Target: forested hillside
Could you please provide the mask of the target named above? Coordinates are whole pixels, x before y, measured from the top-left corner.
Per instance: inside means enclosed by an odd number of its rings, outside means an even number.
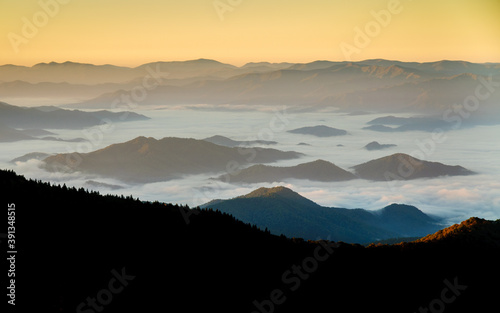
[[[156,312],[161,311],[204,312],[334,312],[347,309],[351,312],[381,311],[386,312],[414,312],[433,304],[434,311],[459,312],[484,312],[496,305],[497,290],[494,283],[500,278],[497,268],[498,243],[500,223],[475,219],[462,225],[469,231],[461,231],[459,237],[446,230],[446,243],[439,238],[427,241],[389,246],[373,246],[366,248],[358,245],[338,244],[326,241],[314,242],[275,236],[216,211],[192,209],[170,204],[145,202],[129,197],[104,196],[97,193],[27,180],[13,172],[0,171],[0,184],[3,205],[15,203],[16,212],[16,240],[18,252],[16,256],[16,312]],[[6,241],[2,239],[2,251],[7,251]],[[8,268],[4,257],[2,268]],[[6,274],[1,276],[4,287]]]

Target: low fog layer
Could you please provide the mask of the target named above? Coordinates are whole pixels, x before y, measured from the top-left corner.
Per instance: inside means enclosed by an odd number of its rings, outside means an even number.
[[[97,128],[65,131],[65,137],[82,137],[88,140],[84,143],[50,142],[27,141],[2,144],[4,152],[0,158],[2,168],[10,168],[27,177],[99,190],[103,193],[131,195],[146,200],[155,200],[192,205],[199,205],[218,198],[225,199],[246,194],[260,187],[283,185],[324,206],[352,208],[379,209],[393,202],[414,205],[426,213],[447,218],[450,223],[457,222],[472,216],[494,219],[500,218],[500,167],[497,162],[500,158],[500,144],[491,139],[491,134],[500,133],[500,126],[484,126],[452,130],[433,137],[432,132],[408,131],[401,133],[381,133],[363,129],[369,121],[386,115],[377,114],[357,115],[347,115],[339,113],[298,113],[279,106],[260,111],[213,111],[204,109],[192,110],[160,110],[136,111],[152,118],[151,120],[115,124],[104,132]],[[170,181],[138,185],[124,183],[118,180],[81,173],[50,173],[40,168],[41,161],[35,160],[13,164],[7,163],[13,159],[32,152],[55,153],[79,152],[84,153],[103,148],[111,144],[128,141],[138,136],[149,136],[158,139],[172,137],[203,139],[214,135],[221,135],[239,141],[264,140],[277,142],[273,148],[285,151],[297,151],[306,155],[298,159],[275,162],[275,166],[291,166],[320,159],[331,162],[346,170],[355,165],[395,153],[406,153],[420,159],[452,165],[460,165],[478,174],[467,176],[443,177],[407,181],[377,182],[356,179],[344,182],[323,183],[304,180],[290,180],[241,186],[212,180],[213,175],[196,175]],[[287,133],[288,130],[315,125],[323,125],[345,130],[350,134],[343,136],[322,138],[309,135]],[[368,151],[363,147],[374,140],[398,146],[380,151]],[[121,190],[109,186],[123,186]],[[99,183],[88,184],[89,180]],[[305,142],[310,145],[298,145]]]

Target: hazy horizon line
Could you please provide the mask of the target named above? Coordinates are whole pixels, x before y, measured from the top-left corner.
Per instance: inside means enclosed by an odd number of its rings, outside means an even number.
[[[360,63],[368,61],[381,60],[393,62],[425,64],[443,62],[463,62],[475,64],[500,64],[500,60],[496,62],[495,61],[481,62],[475,62],[462,59],[440,59],[432,61],[407,61],[390,59],[380,58],[374,58],[359,60],[350,60],[352,61],[344,60],[342,61],[338,60],[318,59],[307,62],[302,62],[282,61],[278,62],[262,61],[252,61],[241,63],[238,65],[232,63],[228,63],[214,59],[201,57],[203,58],[180,60],[163,60],[151,61],[143,63],[139,63],[138,65],[128,65],[109,63],[92,63],[80,61],[74,61],[68,60],[60,62],[54,61],[48,61],[35,63],[31,65],[24,65],[9,63],[1,64],[0,66],[14,66],[31,68],[37,65],[45,64],[47,65],[52,63],[59,64],[70,63],[86,65],[103,66],[111,66],[131,68],[136,68],[144,65],[158,63],[172,63],[177,62],[179,63],[206,60],[207,61],[214,61],[223,64],[234,66],[240,68],[246,65],[251,64],[263,63],[276,64],[288,63],[293,64],[308,64],[316,62],[352,63]]]

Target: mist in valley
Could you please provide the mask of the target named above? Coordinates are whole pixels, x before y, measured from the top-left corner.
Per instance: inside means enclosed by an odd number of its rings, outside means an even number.
[[[105,128],[93,127],[80,130],[66,130],[46,129],[66,138],[81,137],[87,141],[78,143],[39,141],[34,140],[3,143],[3,153],[0,160],[2,168],[9,168],[29,178],[97,190],[104,193],[131,195],[142,200],[169,202],[197,206],[215,199],[227,199],[246,194],[260,187],[285,186],[321,205],[329,207],[380,209],[392,203],[401,203],[414,205],[427,214],[444,218],[448,224],[459,222],[471,216],[493,219],[500,217],[500,167],[496,161],[500,158],[500,144],[491,139],[491,134],[499,133],[500,126],[496,125],[457,129],[444,132],[438,142],[432,138],[432,132],[414,131],[382,133],[364,129],[369,121],[389,114],[348,114],[341,112],[306,112],[282,105],[262,106],[257,109],[243,106],[232,110],[225,107],[219,108],[199,105],[135,110],[133,112],[148,116],[150,120],[114,123]],[[187,176],[172,180],[140,184],[125,182],[94,174],[75,172],[49,172],[43,169],[43,161],[33,160],[11,164],[10,160],[31,152],[43,152],[51,154],[76,152],[87,153],[142,136],[156,138],[173,137],[203,139],[215,135],[221,135],[236,140],[260,140],[277,141],[275,145],[262,147],[304,153],[302,157],[268,164],[275,166],[291,166],[320,159],[331,162],[345,170],[353,172],[352,166],[396,153],[407,153],[419,159],[453,165],[460,165],[476,173],[475,175],[416,179],[404,181],[374,181],[359,179],[341,182],[318,182],[295,179],[270,183],[244,184],[230,182],[231,174],[250,165],[241,166],[230,170]],[[348,135],[327,137],[288,133],[294,128],[323,125],[347,131]],[[362,147],[373,141],[397,146],[377,151],[368,151]],[[212,179],[222,175],[229,176],[229,182],[222,182]],[[407,113],[396,116],[407,117],[415,115]],[[100,182],[96,186],[88,181]]]

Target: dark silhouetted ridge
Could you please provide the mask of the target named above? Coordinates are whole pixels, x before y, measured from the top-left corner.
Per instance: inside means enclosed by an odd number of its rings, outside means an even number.
[[[16,309],[20,312],[57,312],[94,311],[87,303],[89,298],[104,298],[111,282],[121,291],[112,295],[112,302],[100,307],[107,312],[157,312],[159,307],[176,311],[180,306],[184,312],[259,312],[262,305],[269,308],[270,298],[282,291],[283,301],[273,306],[275,312],[321,312],[328,308],[349,306],[351,312],[383,311],[389,313],[417,312],[438,301],[449,284],[463,286],[455,293],[449,289],[444,293],[450,300],[445,305],[446,313],[469,312],[488,312],[497,305],[498,290],[491,284],[499,280],[498,263],[500,223],[474,218],[442,231],[440,238],[414,243],[365,247],[327,241],[307,241],[275,236],[218,211],[191,209],[187,207],[165,203],[141,201],[130,196],[106,196],[73,187],[51,185],[40,181],[27,180],[13,172],[0,170],[0,195],[4,203],[15,204],[17,253],[16,258],[16,295]],[[258,191],[264,195],[289,195],[291,191],[281,187]],[[122,289],[119,280],[113,280],[113,270],[130,278]],[[453,238],[458,244],[452,244],[447,238]],[[258,210],[259,202],[254,202],[254,209]],[[33,281],[44,282],[42,288]]]

